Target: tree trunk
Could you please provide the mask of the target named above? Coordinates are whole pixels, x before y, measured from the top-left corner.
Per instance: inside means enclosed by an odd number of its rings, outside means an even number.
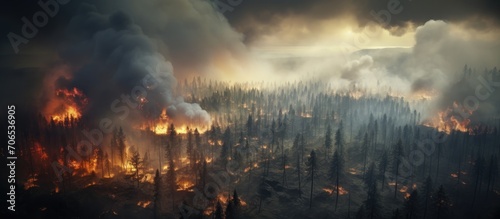
[[[310,199],[310,203],[309,208],[312,208],[312,201],[313,193],[314,177],[314,168],[312,168],[311,177],[311,184]]]

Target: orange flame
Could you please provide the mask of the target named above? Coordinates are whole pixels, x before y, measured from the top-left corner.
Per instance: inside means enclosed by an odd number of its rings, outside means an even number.
[[[30,188],[34,187],[38,187],[39,186],[35,183],[38,181],[37,176],[37,174],[34,174],[34,176],[29,178],[28,179],[24,184],[24,189],[27,190]]]
[[[39,144],[41,143],[36,142],[33,149],[38,158],[39,157],[41,161],[45,161],[48,157],[47,153],[46,153],[44,148]]]
[[[173,122],[173,120],[167,116],[166,111],[166,109],[163,109],[162,112],[159,117],[155,121],[151,121],[146,123],[143,123],[139,128],[139,129],[144,130],[148,130],[153,132],[158,135],[164,135],[168,134],[170,126]],[[208,127],[203,127],[201,126],[196,124],[187,124],[182,126],[176,125],[175,127],[176,133],[181,134],[187,134],[188,132],[188,125],[189,125],[190,130],[194,132],[195,129],[198,129],[198,132],[201,134],[207,131]]]
[[[193,190],[194,184],[194,183],[187,181],[182,181],[177,183],[179,187],[177,190],[178,191],[195,191]]]
[[[79,108],[85,106],[88,102],[88,100],[82,92],[76,88],[72,89],[58,89],[55,93],[55,97],[49,104],[46,108],[45,113],[50,116],[50,118],[56,122],[62,122],[66,119],[79,119],[82,115]]]
[[[453,112],[453,108],[449,107],[449,108],[445,110],[438,113],[438,116],[424,122],[423,125],[426,126],[435,128],[439,131],[448,133],[449,135],[452,131],[469,132],[470,128],[468,127],[470,123],[470,119],[466,118],[463,119],[457,118],[456,114]],[[466,112],[470,115],[474,112],[464,109],[462,110]],[[458,107],[458,103],[454,103],[454,108]]]
[[[139,201],[137,204],[137,206],[139,206],[143,208],[147,208],[151,203],[151,201],[147,200],[149,201]]]
[[[323,188],[323,192],[324,191],[330,195],[333,195],[336,191],[337,193],[337,187],[333,186],[335,187],[331,188]],[[338,187],[339,189],[339,195],[345,195],[349,193],[346,189],[341,186]]]

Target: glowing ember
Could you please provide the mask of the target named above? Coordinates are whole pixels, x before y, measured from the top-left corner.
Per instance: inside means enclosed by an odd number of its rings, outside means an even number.
[[[335,186],[332,188],[323,188],[322,190],[329,194],[329,195],[333,195],[336,191],[337,193],[337,188]],[[349,193],[348,191],[341,186],[339,186],[339,195],[345,195]]]
[[[404,198],[407,199],[409,199],[411,195],[409,194],[411,193],[405,192],[404,194]]]
[[[330,195],[334,194],[333,193],[333,189],[329,188],[323,188],[323,192],[324,191]]]
[[[169,167],[169,165],[164,165],[162,168],[163,171],[167,171]]]
[[[34,147],[34,151],[42,161],[45,161],[48,157],[48,156],[44,149],[40,144],[41,143],[36,142]]]
[[[186,165],[190,164],[190,160],[186,157],[181,157],[183,158],[180,158],[182,164]]]
[[[399,190],[399,192],[404,193],[406,193],[408,191],[408,187],[406,186],[402,186]]]
[[[88,184],[84,187],[86,188],[92,186],[96,184],[96,182],[93,182]]]
[[[194,184],[194,183],[187,181],[182,181],[177,183],[179,187],[177,190],[178,191],[195,191],[193,190]]]
[[[151,201],[139,201],[137,204],[137,206],[144,208],[147,208],[151,203]]]
[[[36,183],[37,180],[38,182],[37,175],[36,173],[33,177],[28,178],[28,179],[24,184],[24,189],[27,190],[30,188],[37,187],[39,186]]]
[[[458,176],[458,174],[454,173],[450,174],[452,176],[450,177],[457,178]]]

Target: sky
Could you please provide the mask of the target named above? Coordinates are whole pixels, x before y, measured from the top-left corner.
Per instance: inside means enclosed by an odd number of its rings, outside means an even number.
[[[84,70],[103,64],[99,60],[112,60],[114,54],[124,48],[146,48],[153,58],[172,68],[171,77],[166,83],[173,86],[180,80],[194,76],[199,76],[229,81],[261,81],[265,80],[294,81],[312,78],[328,82],[339,89],[362,87],[373,93],[397,95],[413,98],[434,96],[436,109],[441,109],[466,98],[478,83],[474,78],[469,81],[465,92],[463,86],[456,86],[463,78],[465,64],[476,76],[493,70],[500,62],[500,2],[495,0],[444,0],[440,1],[420,0],[357,1],[325,0],[151,0],[144,1],[120,0],[99,1],[95,0],[61,0],[41,1],[51,5],[46,7],[33,1],[7,1],[2,8],[1,18],[0,67],[5,78],[3,89],[30,88],[15,93],[22,98],[43,102],[43,95],[32,96],[45,88],[42,84],[59,69],[69,69],[69,74],[74,76],[70,84],[83,86],[90,78],[100,77]],[[31,22],[45,8],[50,11],[46,22],[28,37],[22,34],[26,21]],[[123,82],[123,78],[133,79],[141,75],[116,76],[122,74],[114,65],[108,82],[130,86],[130,81]],[[119,31],[111,41],[123,43],[122,45],[107,46],[101,32]],[[497,101],[490,98],[481,106],[488,105],[487,114],[498,115]],[[139,37],[143,41],[118,40],[124,30],[133,32],[132,37]],[[13,33],[26,40],[13,46]]]

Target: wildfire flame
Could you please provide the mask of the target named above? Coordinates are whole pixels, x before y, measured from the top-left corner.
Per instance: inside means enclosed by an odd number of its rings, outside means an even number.
[[[454,108],[458,108],[459,104],[455,103],[453,108],[450,107],[443,111],[439,112],[437,116],[424,122],[423,125],[426,126],[435,128],[439,131],[448,133],[449,135],[452,131],[469,132],[470,128],[468,127],[470,123],[470,119],[466,118],[460,118],[460,116],[454,112]],[[470,115],[472,115],[473,112],[465,109],[461,109]]]
[[[166,109],[163,109],[161,114],[159,118],[154,121],[142,124],[139,129],[144,130],[149,130],[153,132],[157,135],[164,135],[168,134],[170,126],[173,122],[171,118],[169,118],[166,114]],[[175,126],[176,133],[181,134],[187,134],[188,132],[188,126],[184,125],[182,126]],[[196,128],[200,134],[205,132],[207,131],[207,127],[202,127],[195,124],[191,124],[190,127],[191,131],[194,131]]]
[[[37,186],[36,181],[38,181],[37,176],[39,175],[35,174],[33,175],[35,176],[28,178],[28,179],[24,184],[24,189],[27,190],[30,188],[34,187],[38,187],[38,184]]]
[[[71,89],[60,89],[56,90],[54,100],[51,100],[45,111],[46,115],[49,115],[51,119],[57,122],[62,122],[67,119],[78,119],[82,117],[81,111],[81,107],[85,106],[88,102],[88,100],[82,92],[76,88]]]
[[[151,201],[139,201],[137,204],[137,206],[139,206],[143,208],[147,208],[151,203]]]
[[[193,189],[194,185],[195,184],[189,181],[182,181],[177,183],[179,187],[177,190],[178,191],[194,191]]]
[[[46,153],[44,148],[39,144],[41,143],[36,142],[34,146],[34,151],[37,156],[38,157],[39,157],[41,161],[45,161],[48,157],[47,153]]]
[[[324,191],[330,195],[333,195],[336,191],[337,193],[337,188],[335,186],[332,188],[323,188],[323,192]],[[339,188],[339,195],[345,195],[349,193],[346,189],[341,186],[337,187]]]

